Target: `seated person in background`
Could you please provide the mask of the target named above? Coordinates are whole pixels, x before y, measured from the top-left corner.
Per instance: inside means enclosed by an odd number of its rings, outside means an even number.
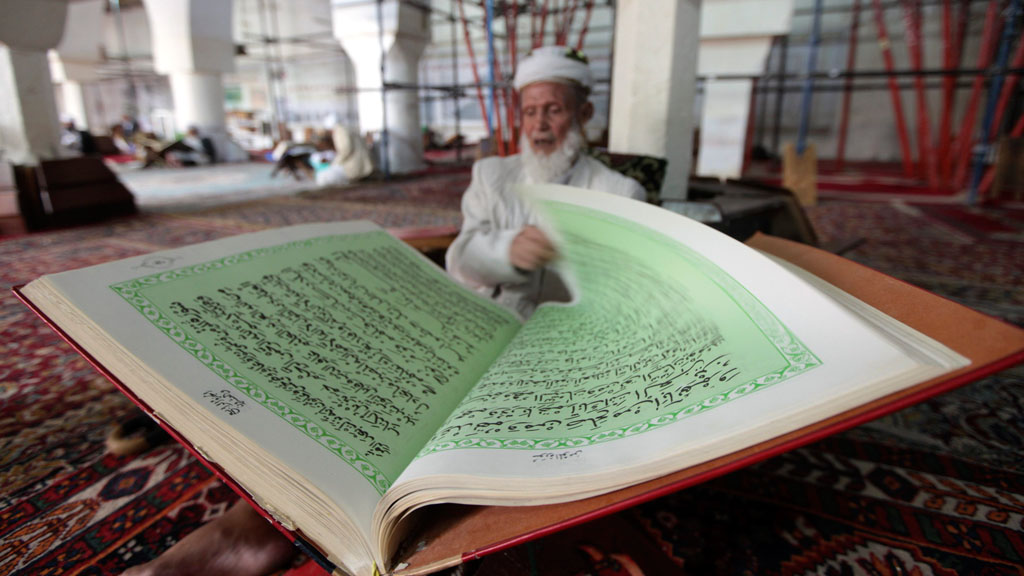
[[[60,147],[83,156],[91,156],[99,153],[96,147],[96,141],[88,130],[80,130],[75,124],[75,119],[70,116],[60,116]]]
[[[81,139],[80,134],[75,125],[73,118],[61,116],[61,134],[60,138],[61,146],[69,150],[81,152]]]
[[[211,141],[207,138],[201,136],[198,127],[190,126],[184,136],[178,141],[166,148],[163,155],[169,165],[174,166],[196,166],[209,164],[215,162],[215,152]]]
[[[315,151],[312,154],[310,160],[314,167],[330,163],[335,157],[335,148],[330,130],[322,129],[316,132],[314,144]]]
[[[328,167],[318,172],[316,176],[316,182],[318,186],[339,186],[362,179],[370,175],[375,168],[369,151],[356,131],[341,125],[335,125],[332,130],[332,136],[334,156]]]
[[[546,291],[544,268],[556,256],[551,242],[536,226],[536,214],[513,192],[517,183],[555,183],[602,191],[641,200],[647,195],[637,181],[615,172],[587,154],[583,126],[592,116],[594,109],[588,98],[592,80],[586,58],[577,51],[562,46],[549,46],[536,49],[520,64],[513,83],[520,94],[522,132],[519,155],[482,159],[474,164],[471,183],[462,200],[463,226],[446,255],[446,268],[454,278],[525,317],[530,315]]]
[[[74,119],[69,116],[63,116],[61,119],[61,146],[68,150],[86,156],[98,153],[94,137],[86,130],[81,130],[76,127]]]
[[[315,170],[313,166],[313,155],[318,153],[318,149],[315,143],[311,141],[313,134],[312,127],[304,130],[304,141],[298,142],[292,139],[291,131],[286,128],[282,128],[282,139],[273,150],[271,158],[276,164],[270,176],[275,177],[280,171],[285,171],[297,180],[305,178],[315,179]]]
[[[140,123],[130,114],[123,114],[121,121],[119,124],[122,135],[127,139],[130,140],[134,139],[140,132]]]
[[[128,141],[122,124],[115,124],[111,126],[110,134],[112,142],[120,154],[129,155],[134,155],[134,146]]]
[[[593,115],[593,106],[587,99],[592,79],[584,56],[563,47],[540,48],[520,64],[514,86],[521,91],[522,134],[521,155],[481,160],[474,165],[472,182],[463,199],[464,227],[447,254],[447,266],[456,278],[525,316],[532,311],[542,290],[542,268],[556,256],[549,239],[535,225],[535,215],[511,189],[517,182],[561,183],[642,199],[646,196],[640,184],[613,171],[584,153],[583,125]],[[238,501],[227,513],[201,527],[150,563],[128,570],[123,576],[182,576],[190,574],[250,576],[268,574],[295,556],[292,545],[244,501]]]
[[[276,162],[282,157],[288,148],[295,145],[295,143],[292,139],[291,131],[286,127],[282,125],[280,128],[280,138],[276,143],[270,155],[270,159]]]
[[[202,153],[206,159],[206,163],[213,163],[217,161],[217,154],[214,148],[212,140],[208,137],[201,135],[197,126],[190,126],[186,134],[181,141],[192,149]]]

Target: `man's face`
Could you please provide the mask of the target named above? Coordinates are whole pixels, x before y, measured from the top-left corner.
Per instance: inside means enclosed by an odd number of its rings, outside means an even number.
[[[521,117],[523,133],[535,153],[541,155],[548,155],[559,148],[574,125],[574,120],[580,111],[570,86],[554,82],[538,82],[524,87],[521,93]],[[582,124],[585,119],[580,119]]]

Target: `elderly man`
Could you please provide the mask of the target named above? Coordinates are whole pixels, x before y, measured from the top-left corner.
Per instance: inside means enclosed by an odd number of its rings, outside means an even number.
[[[612,170],[585,153],[584,124],[593,116],[594,108],[588,97],[592,83],[591,72],[584,56],[577,51],[561,46],[536,48],[520,65],[513,82],[520,94],[522,131],[519,155],[483,159],[474,165],[471,185],[462,199],[463,227],[447,253],[447,269],[454,278],[525,317],[530,315],[546,292],[544,268],[556,255],[549,240],[537,227],[535,214],[514,192],[515,185],[521,183],[555,183],[602,191],[638,199],[645,198],[645,191],[639,183]]]
[[[542,269],[556,256],[549,239],[537,228],[534,213],[513,191],[516,183],[560,183],[642,199],[645,192],[637,182],[612,171],[584,153],[585,143],[582,127],[593,116],[593,106],[587,99],[592,82],[586,59],[578,52],[562,47],[547,47],[538,49],[522,62],[515,78],[515,87],[521,92],[522,136],[520,156],[484,159],[474,164],[472,182],[462,201],[464,226],[447,254],[447,267],[455,278],[527,317],[533,311],[544,289]],[[295,555],[291,544],[245,503],[239,502],[222,516],[193,533],[151,563],[128,570],[123,576],[172,576],[194,574],[257,575],[270,573]]]

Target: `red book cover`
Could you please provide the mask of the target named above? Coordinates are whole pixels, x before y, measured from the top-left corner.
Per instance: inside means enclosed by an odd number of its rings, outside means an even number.
[[[838,256],[804,245],[759,234],[748,242],[752,247],[789,261],[963,355],[972,362],[968,366],[892,394],[817,423],[714,460],[676,472],[660,478],[603,495],[562,504],[516,507],[445,505],[433,524],[410,537],[422,545],[406,556],[398,559],[402,567],[398,574],[426,574],[514,546],[664,496],[824,438],[1024,362],[1024,331],[958,304]],[[328,571],[334,570],[323,554],[303,539],[301,532],[287,529],[259,506],[250,495],[217,464],[210,461],[187,440],[153,414],[153,410],[54,323],[15,287],[13,292],[90,363],[257,510]]]

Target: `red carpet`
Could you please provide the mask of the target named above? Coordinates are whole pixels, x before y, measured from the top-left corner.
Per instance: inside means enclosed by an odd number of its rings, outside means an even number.
[[[555,576],[663,574],[1019,574],[1024,561],[1024,369],[1019,367],[829,439],[654,502],[466,565],[459,575],[538,574]],[[123,420],[136,409],[12,297],[7,289],[45,273],[291,222],[364,217],[392,227],[457,225],[459,181],[444,174],[429,180],[258,202],[193,213],[152,215],[68,230],[33,234],[0,242],[0,420],[0,575],[115,575],[128,566],[150,559],[204,522],[224,511],[236,497],[177,445],[165,444],[132,459],[105,455],[102,443],[110,423]],[[825,200],[808,213],[823,241],[860,236],[867,240],[848,257],[1014,323],[1024,326],[1024,274],[1020,211]]]

